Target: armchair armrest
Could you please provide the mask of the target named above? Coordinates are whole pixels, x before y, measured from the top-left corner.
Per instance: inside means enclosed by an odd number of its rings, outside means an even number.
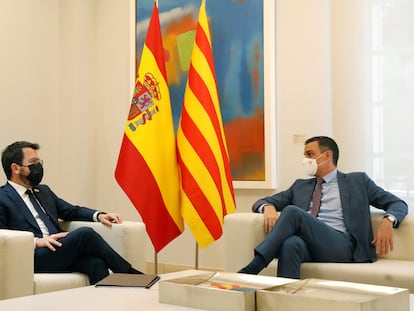
[[[224,221],[223,233],[224,241],[224,271],[229,272],[236,272],[246,265],[252,260],[254,253],[254,248],[264,239],[265,235],[263,224],[263,214],[255,213],[234,213],[225,216]]]
[[[33,294],[33,280],[34,258],[34,235],[30,232],[4,229],[0,229],[0,300]]]
[[[102,236],[109,245],[128,261],[132,264],[133,267],[143,272],[146,272],[145,263],[145,255],[146,235],[145,224],[141,222],[123,221],[122,224],[113,224],[111,228],[98,222],[69,221],[67,222],[62,222],[61,225],[62,229],[66,231],[72,231],[80,227],[91,227]]]

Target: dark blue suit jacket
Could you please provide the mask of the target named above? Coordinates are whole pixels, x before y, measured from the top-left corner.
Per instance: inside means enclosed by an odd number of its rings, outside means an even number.
[[[42,237],[42,233],[37,223],[25,203],[13,187],[8,182],[0,188],[0,228],[27,231],[31,231],[37,237]],[[74,220],[87,221],[93,221],[93,214],[97,211],[95,210],[87,208],[73,205],[61,199],[54,194],[48,186],[44,185],[39,185],[33,188],[34,193],[40,203],[54,224],[60,229],[58,222],[58,219],[70,221]]]
[[[341,204],[343,212],[345,224],[351,236],[355,242],[355,247],[353,255],[355,262],[371,262],[377,259],[375,248],[372,244],[373,234],[371,223],[371,219],[370,206],[381,209],[395,216],[399,222],[393,227],[398,227],[408,212],[408,208],[406,203],[394,195],[378,186],[364,173],[360,172],[345,174],[339,171],[337,175]],[[289,205],[295,205],[305,210],[309,210],[312,196],[316,182],[316,178],[296,180],[290,188],[275,195],[258,200],[252,207],[253,212],[257,212],[258,207],[264,204],[269,204],[275,206],[277,210],[281,211],[285,207]]]

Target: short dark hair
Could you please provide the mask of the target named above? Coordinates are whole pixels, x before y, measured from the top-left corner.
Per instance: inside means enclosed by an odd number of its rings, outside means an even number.
[[[26,141],[16,141],[5,148],[2,153],[2,163],[3,169],[6,175],[7,179],[10,179],[11,175],[11,164],[14,163],[21,165],[23,160],[24,155],[23,152],[23,148],[31,148],[35,150],[37,150],[40,148],[39,144],[35,143],[31,143]]]
[[[328,150],[331,150],[333,154],[333,162],[336,167],[338,165],[337,164],[339,156],[339,149],[337,144],[332,138],[325,136],[316,136],[310,138],[305,141],[305,145],[306,145],[312,142],[318,142],[319,147],[322,152],[324,152]]]

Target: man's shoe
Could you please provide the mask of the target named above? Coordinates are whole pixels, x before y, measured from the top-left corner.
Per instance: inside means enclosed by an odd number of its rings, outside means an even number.
[[[127,272],[129,274],[144,274],[144,273],[138,270],[133,268],[132,266]]]

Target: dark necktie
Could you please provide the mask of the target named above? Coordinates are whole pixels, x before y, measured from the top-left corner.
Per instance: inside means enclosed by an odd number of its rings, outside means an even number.
[[[49,234],[57,233],[58,231],[56,227],[49,218],[47,214],[44,211],[34,196],[31,190],[27,190],[26,193],[27,193],[32,204],[35,209],[46,226],[49,232]]]
[[[321,185],[323,181],[323,178],[317,178],[317,181],[313,196],[312,203],[312,207],[311,214],[316,217],[318,214],[320,206],[321,197],[321,193],[322,187]]]

